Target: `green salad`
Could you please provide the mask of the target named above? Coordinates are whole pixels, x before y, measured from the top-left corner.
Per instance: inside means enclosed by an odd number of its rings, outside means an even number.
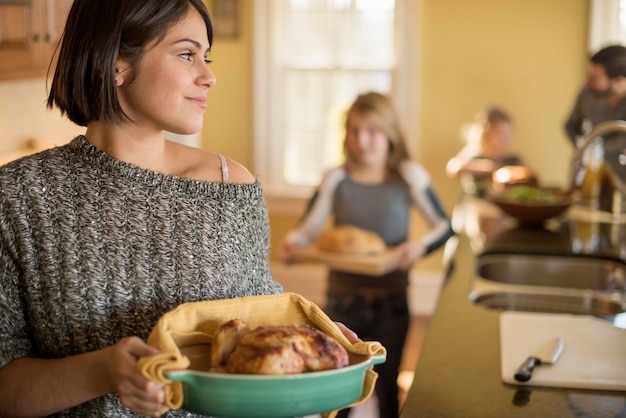
[[[521,185],[519,186],[515,186],[505,190],[501,195],[501,199],[507,202],[515,203],[553,204],[561,201],[561,196],[552,191],[530,186]]]

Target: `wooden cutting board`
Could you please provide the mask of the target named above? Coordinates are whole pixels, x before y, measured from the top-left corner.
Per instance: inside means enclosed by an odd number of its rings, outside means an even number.
[[[335,270],[374,276],[379,276],[385,274],[398,268],[400,261],[400,256],[392,250],[388,250],[381,254],[359,255],[325,251],[321,251],[313,245],[309,245],[298,250],[295,256],[295,262],[311,262],[322,263]]]
[[[501,363],[502,380],[507,383],[521,385],[626,391],[626,329],[615,327],[605,321],[584,315],[576,315],[518,312],[503,312],[500,317]],[[514,380],[514,372],[526,358],[549,339],[558,336],[562,337],[564,342],[563,352],[555,364],[539,366],[534,370],[531,380],[525,383]]]

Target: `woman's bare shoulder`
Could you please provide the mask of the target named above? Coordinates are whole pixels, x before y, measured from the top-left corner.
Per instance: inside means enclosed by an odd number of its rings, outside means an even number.
[[[244,166],[236,161],[229,158],[225,157],[228,169],[228,182],[233,183],[239,183],[248,184],[256,182],[256,177]]]
[[[169,145],[171,151],[172,161],[172,173],[178,176],[202,181],[213,182],[224,182],[225,178],[225,174],[219,154],[198,148],[172,142]],[[227,170],[227,182],[239,184],[251,184],[256,182],[256,179],[245,166],[229,158],[224,157],[225,163]]]

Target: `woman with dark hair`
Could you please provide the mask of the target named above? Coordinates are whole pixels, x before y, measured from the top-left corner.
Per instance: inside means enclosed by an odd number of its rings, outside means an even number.
[[[328,171],[324,176],[303,219],[284,239],[278,254],[284,262],[292,262],[298,248],[314,242],[330,219],[336,225],[350,225],[378,234],[386,244],[397,252],[401,261],[398,269],[380,276],[365,275],[330,269],[328,279],[326,311],[329,317],[346,325],[364,339],[379,341],[387,350],[386,362],[374,367],[379,375],[376,385],[380,418],[398,418],[399,406],[397,379],[410,318],[407,294],[410,268],[425,256],[443,246],[453,233],[449,220],[432,187],[429,176],[423,167],[409,158],[405,135],[400,122],[398,113],[390,97],[376,92],[369,92],[358,96],[347,111],[345,122],[344,152],[346,159],[345,163]],[[410,214],[415,207],[422,215],[431,230],[418,239],[409,240]],[[339,411],[338,417],[348,417],[349,409]]]
[[[182,303],[282,292],[282,287],[272,279],[269,268],[269,228],[261,184],[246,168],[220,155],[164,140],[163,131],[191,135],[201,129],[208,90],[217,82],[206,60],[212,45],[212,26],[203,0],[75,0],[69,15],[47,103],[87,130],[68,144],[0,166],[0,416],[114,417],[159,416],[163,405],[163,387],[144,378],[137,369],[138,358],[155,354],[156,350],[143,342],[160,316]],[[181,410],[168,412],[169,417],[193,415]]]

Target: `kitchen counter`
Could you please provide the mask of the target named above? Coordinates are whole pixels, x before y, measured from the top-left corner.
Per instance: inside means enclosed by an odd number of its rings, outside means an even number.
[[[443,287],[423,344],[412,387],[409,392],[400,418],[457,417],[461,418],[520,417],[626,417],[626,392],[546,388],[506,384],[501,381],[500,360],[499,312],[478,306],[469,301],[468,296],[477,253],[502,251],[548,253],[577,253],[592,252],[613,258],[621,256],[621,248],[612,244],[623,241],[622,228],[601,233],[604,226],[595,222],[564,222],[552,221],[543,228],[518,228],[512,220],[504,217],[486,202],[469,200],[454,210],[453,223],[459,233],[449,275]]]

